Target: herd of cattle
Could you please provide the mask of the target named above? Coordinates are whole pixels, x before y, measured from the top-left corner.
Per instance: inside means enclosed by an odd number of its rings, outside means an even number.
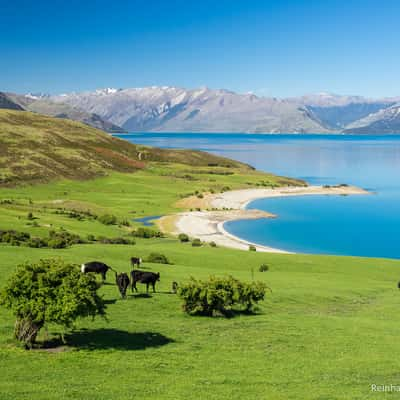
[[[126,298],[126,292],[130,284],[132,292],[137,290],[136,283],[138,282],[146,285],[146,290],[147,294],[151,284],[154,293],[156,282],[160,280],[160,273],[157,273],[135,269],[135,267],[139,268],[142,261],[141,258],[132,257],[131,260],[132,270],[130,273],[130,277],[126,272],[118,273],[111,267],[102,262],[96,261],[85,263],[81,265],[81,273],[88,273],[90,272],[102,275],[103,282],[105,281],[108,270],[111,270],[115,272],[116,282],[122,298]],[[174,281],[172,287],[175,293],[177,288],[177,283]]]

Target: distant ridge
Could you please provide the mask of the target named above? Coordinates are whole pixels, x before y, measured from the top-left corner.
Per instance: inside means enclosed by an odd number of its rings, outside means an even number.
[[[51,97],[51,101],[64,103],[99,115],[106,120],[114,123],[131,132],[239,132],[266,133],[326,133],[345,132],[348,126],[372,114],[391,107],[400,100],[395,98],[371,99],[360,96],[343,96],[325,92],[293,98],[283,99],[260,97],[250,93],[240,94],[224,89],[210,89],[205,87],[196,89],[188,89],[164,86],[154,86],[142,88],[122,89],[106,88],[89,92],[65,94]]]
[[[12,100],[6,93],[0,92],[0,109],[20,110],[21,111],[25,109],[20,105]]]
[[[36,94],[18,95],[9,93],[8,98],[12,100],[15,104],[19,105],[21,109],[34,112],[53,117],[70,119],[76,121],[81,122],[98,129],[111,133],[125,133],[126,131],[122,128],[110,122],[105,120],[98,115],[70,106],[71,105],[51,101],[49,95],[41,94]],[[2,107],[6,109],[10,107]]]
[[[302,106],[289,101],[270,98],[259,97],[253,94],[239,94],[223,89],[214,90],[205,87],[191,90],[181,88],[164,86],[127,89],[111,89],[97,90],[93,92],[74,93],[51,97],[52,101],[65,103],[70,105],[99,115],[103,118],[132,132],[141,131],[178,132],[275,132],[297,133],[306,132],[330,132],[311,112]]]
[[[32,94],[18,95],[9,93],[5,94],[7,99],[25,109],[47,115],[79,121],[110,133],[121,132],[188,132],[273,133],[398,133],[398,126],[393,117],[394,111],[389,109],[400,104],[400,98],[389,98],[373,99],[360,96],[345,96],[324,92],[297,97],[284,99],[257,96],[251,93],[241,94],[225,89],[211,89],[204,87],[193,89],[164,86],[153,86],[140,88],[122,89],[111,88],[99,89],[91,92],[69,93],[53,96],[41,94]]]

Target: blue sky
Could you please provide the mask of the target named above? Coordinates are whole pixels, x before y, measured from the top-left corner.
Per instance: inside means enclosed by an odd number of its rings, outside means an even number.
[[[392,1],[349,0],[291,1],[224,0],[148,1],[82,1],[72,0],[10,1],[0,0],[0,90],[18,92],[39,91],[53,93],[89,90],[102,87],[140,87],[154,85],[225,88],[241,92],[251,91],[261,95],[283,97],[323,91],[345,94],[357,94],[375,97],[400,95],[400,81],[398,77],[400,62],[399,40],[400,36],[400,2]]]

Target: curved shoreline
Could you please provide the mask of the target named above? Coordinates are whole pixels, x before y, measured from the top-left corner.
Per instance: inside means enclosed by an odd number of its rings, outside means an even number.
[[[163,217],[159,220],[158,224],[162,230],[177,235],[184,232],[193,238],[198,238],[204,242],[208,243],[213,242],[220,246],[244,250],[248,250],[250,245],[255,246],[257,251],[290,254],[290,252],[284,250],[262,245],[245,240],[230,233],[224,228],[224,224],[229,221],[245,219],[276,218],[276,215],[258,210],[247,210],[246,208],[252,201],[263,198],[295,196],[312,195],[361,195],[370,194],[370,192],[353,186],[341,185],[337,186],[324,186],[288,187],[272,189],[249,189],[229,191],[217,194],[207,194],[202,201],[202,208],[212,208],[212,211],[193,211],[180,213],[172,216]],[[170,225],[167,230],[166,225]]]

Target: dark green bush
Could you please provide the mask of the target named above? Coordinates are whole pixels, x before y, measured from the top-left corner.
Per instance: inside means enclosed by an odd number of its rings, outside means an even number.
[[[184,233],[180,233],[182,234],[179,234],[178,239],[179,237],[180,242],[189,242],[189,240],[190,240],[188,235]]]
[[[117,224],[117,217],[113,215],[107,214],[106,214],[99,216],[98,219],[99,222],[105,225],[113,225]]]
[[[192,240],[192,246],[194,247],[198,247],[202,246],[202,243],[200,239],[198,238],[196,238]]]
[[[37,263],[28,263],[18,266],[16,271],[9,279],[5,287],[0,293],[0,303],[11,310],[16,318],[14,336],[28,347],[32,346],[41,328],[47,324],[52,323],[61,325],[67,328],[71,326],[77,318],[100,315],[105,316],[105,306],[103,300],[97,293],[98,286],[94,274],[82,274],[78,266],[60,261],[61,260],[42,260]]]
[[[0,242],[7,243],[13,245],[19,245],[26,242],[30,240],[30,234],[25,232],[20,232],[13,230],[0,231]]]
[[[249,245],[249,251],[256,251],[256,247],[253,245]]]
[[[50,238],[47,243],[47,247],[55,249],[60,249],[68,247],[68,242],[64,239],[60,237],[53,237],[55,238]]]
[[[216,314],[221,314],[225,316],[231,316],[235,310],[244,310],[248,312],[252,311],[256,303],[264,299],[265,295],[266,285],[261,282],[244,283],[230,276],[222,278],[212,277],[206,281],[198,280],[192,277],[187,284],[180,285],[177,292],[179,296],[183,301],[183,310],[190,315],[199,315],[212,316]]]
[[[149,254],[149,255],[146,259],[147,262],[153,263],[166,264],[170,264],[170,262],[167,257],[164,254],[153,252]]]
[[[111,238],[101,237],[100,239],[99,237],[99,242],[105,244],[117,244],[130,245],[134,245],[135,243],[135,241],[133,240],[121,237]]]
[[[163,237],[163,236],[162,232],[148,228],[144,227],[138,227],[138,228],[131,232],[132,236],[142,238],[148,238],[159,237]]]
[[[49,247],[56,248],[61,248],[68,247],[74,244],[77,244],[84,243],[84,241],[79,235],[71,233],[65,230],[61,229],[57,231],[51,230],[49,233],[49,240],[48,238]]]
[[[217,244],[213,241],[212,241],[208,244],[212,247],[217,247]]]
[[[28,240],[26,243],[27,246],[33,248],[40,248],[47,247],[48,245],[47,241],[41,238],[39,238],[35,237]]]
[[[263,264],[259,267],[259,271],[261,272],[265,272],[269,270],[269,266],[267,264]]]

